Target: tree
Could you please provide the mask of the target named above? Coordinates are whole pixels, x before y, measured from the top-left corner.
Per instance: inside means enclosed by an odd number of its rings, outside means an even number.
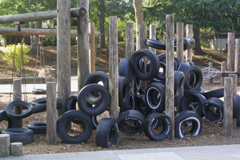
[[[240,5],[240,1],[230,0],[145,0],[145,10],[148,14],[147,21],[152,22],[165,22],[165,14],[175,14],[175,21],[181,21],[187,24],[193,24],[193,30],[194,38],[196,42],[196,45],[194,49],[195,54],[202,54],[200,39],[200,29],[207,29],[216,33],[226,32],[233,31],[237,32],[240,30],[239,26],[239,13],[238,9]]]

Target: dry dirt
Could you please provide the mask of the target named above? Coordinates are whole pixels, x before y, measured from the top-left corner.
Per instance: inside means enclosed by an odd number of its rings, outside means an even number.
[[[34,135],[34,143],[30,144],[24,146],[24,154],[40,154],[57,153],[72,152],[95,151],[105,150],[126,149],[153,148],[177,147],[192,146],[222,145],[233,144],[240,144],[240,128],[233,129],[232,137],[223,137],[223,131],[222,122],[214,123],[210,121],[203,118],[203,125],[201,134],[198,136],[188,136],[184,139],[177,139],[170,140],[166,139],[162,141],[155,141],[149,140],[145,134],[143,133],[137,136],[129,136],[125,135],[120,132],[119,137],[119,142],[114,146],[108,149],[104,149],[96,146],[95,142],[96,130],[93,130],[91,138],[86,143],[78,144],[65,144],[58,138],[58,145],[46,145],[46,136],[42,134],[38,134]],[[204,55],[200,57],[193,56],[195,64],[203,66],[208,64],[209,57],[213,59],[215,65],[220,65],[221,59],[226,60],[226,55],[222,54],[219,56],[219,52],[213,53],[207,50],[205,55],[210,54],[204,60]],[[108,49],[103,49],[97,51],[97,66],[106,72],[108,63],[107,60],[108,56],[106,52]],[[23,119],[23,127],[26,128],[29,124],[33,122],[46,121],[46,112],[34,114],[27,118]],[[49,54],[48,56],[48,60],[45,64],[49,66],[54,65],[51,63],[56,61],[56,47],[45,48],[45,53]],[[0,110],[4,109],[7,103],[12,100],[12,96],[8,94],[0,94]],[[222,87],[218,84],[206,84],[204,83],[202,87],[207,91]],[[38,98],[45,97],[45,95],[38,95],[28,94],[26,101],[30,102],[31,101]],[[8,75],[9,76],[10,71],[5,68],[1,65],[1,73],[1,77]],[[124,56],[124,46],[119,46],[120,50],[119,54],[120,58]],[[7,123],[3,121],[0,124],[0,131],[6,128]],[[28,65],[29,72],[30,74],[35,62],[31,62],[32,65]],[[76,61],[76,57],[74,53],[72,53],[72,62]],[[73,46],[72,51],[76,51],[76,46]],[[238,87],[238,91],[240,92],[240,87]],[[2,64],[5,63],[1,61]]]

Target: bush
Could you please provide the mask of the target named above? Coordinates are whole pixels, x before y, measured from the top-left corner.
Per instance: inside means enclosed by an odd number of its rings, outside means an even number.
[[[13,67],[14,70],[20,71],[22,67],[23,66],[21,65],[26,64],[29,60],[28,61],[29,57],[26,54],[30,51],[30,47],[24,44],[22,47],[23,49],[23,63],[22,63],[21,52],[22,54],[21,49],[21,44],[19,43],[16,45],[9,45],[5,48],[4,53],[3,60],[10,66],[8,67]]]

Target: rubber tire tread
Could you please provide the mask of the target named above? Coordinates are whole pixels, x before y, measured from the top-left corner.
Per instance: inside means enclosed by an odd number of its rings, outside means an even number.
[[[5,107],[5,112],[8,117],[16,119],[20,119],[25,118],[31,115],[32,113],[32,105],[29,103],[24,101],[18,100],[14,100],[7,104],[6,109]],[[27,109],[25,113],[19,114],[18,115],[14,113],[13,112],[13,107],[15,106],[19,106],[20,108],[20,105],[23,109]]]
[[[46,127],[47,123],[45,122],[34,122],[28,125],[28,129],[34,130],[33,131],[33,133],[36,134],[46,134]]]
[[[223,117],[223,101],[218,98],[214,97],[210,97],[212,98],[209,98],[203,106],[203,113],[206,118],[214,122],[218,122],[222,121]],[[209,107],[213,106],[217,108],[218,110],[219,115],[217,115],[211,111],[211,108]]]
[[[111,147],[112,145],[116,145],[118,141],[119,131],[118,127],[117,120],[116,120],[112,118],[105,118],[101,119],[98,125],[96,132],[96,144],[98,147],[107,148]],[[113,143],[109,144],[109,139],[110,139],[113,138],[112,142]]]

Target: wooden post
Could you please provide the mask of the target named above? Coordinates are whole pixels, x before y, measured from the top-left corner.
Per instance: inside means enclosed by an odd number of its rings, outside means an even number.
[[[126,23],[126,36],[125,40],[126,38],[125,46],[126,44],[125,49],[125,54],[126,58],[132,59],[131,58],[134,53],[134,24],[132,23]],[[132,77],[132,83],[131,90],[133,94],[134,92],[134,77]]]
[[[57,116],[57,109],[56,88],[56,83],[54,82],[47,82],[47,97],[46,102],[47,102],[46,106],[47,112],[47,121],[46,134],[47,144],[57,145],[57,130],[56,125],[58,117]]]
[[[144,24],[140,24],[139,27],[139,42],[138,40],[139,44],[139,49],[144,49],[146,48],[146,44],[147,32],[146,25]],[[147,87],[147,81],[142,81],[141,83],[143,88],[146,89]],[[145,61],[144,65],[145,63],[144,69],[145,67],[145,72],[147,72],[147,58],[144,58],[144,63]]]
[[[238,78],[237,74],[228,74],[230,75],[228,76],[233,78],[233,94],[237,94],[237,82]],[[233,128],[236,128],[237,126],[237,119],[233,119]]]
[[[236,39],[235,52],[235,64],[234,68],[235,72],[239,72],[239,58],[240,50],[239,52],[240,48],[240,40],[238,39]]]
[[[23,154],[23,146],[22,142],[15,142],[11,143],[11,155],[14,156],[22,156]]]
[[[90,42],[90,47],[91,59],[91,63],[90,72],[94,72],[95,70],[95,57],[96,53],[95,48],[95,23],[89,23],[90,29],[90,38],[89,36]]]
[[[156,26],[154,25],[150,25],[149,29],[150,27],[150,36],[149,34],[150,39],[152,39],[156,40]],[[149,47],[149,49],[150,49],[156,53],[156,49],[155,48]]]
[[[77,29],[78,33],[78,38],[77,45],[78,51],[77,55],[78,59],[78,90],[80,90],[83,86],[83,84],[84,80],[89,73],[89,41],[88,43],[89,35],[89,0],[78,0],[77,2],[78,7],[84,7],[86,10],[86,15],[83,17],[78,17],[78,25]]]
[[[209,62],[209,68],[213,68],[213,62]],[[210,78],[209,81],[209,83],[213,83],[213,78]]]
[[[64,107],[60,109],[58,109],[58,114],[59,116],[63,114],[66,110],[66,105],[67,99],[71,91],[71,48],[70,35],[71,23],[70,25],[71,20],[70,11],[71,1],[67,0],[58,0],[57,3],[58,14],[57,17],[57,26],[61,26],[62,27],[57,27],[57,36],[58,34],[57,41],[57,79],[58,97],[61,101]]]
[[[186,27],[186,38],[193,38],[193,25],[191,24],[187,24]],[[186,62],[192,62],[192,49],[188,49],[187,51],[186,49]]]
[[[234,71],[234,56],[235,58],[234,53],[234,47],[235,33],[233,32],[228,32],[228,44],[227,59],[227,70],[230,71]]]
[[[22,100],[22,80],[20,79],[14,79],[13,82],[13,100]],[[22,114],[22,107],[20,106],[14,106],[14,108],[13,109],[15,114]],[[22,128],[22,119],[19,119],[17,122],[17,126],[18,128]]]
[[[183,49],[184,43],[183,37],[184,33],[184,23],[182,22],[177,22],[177,57],[180,63],[184,61],[183,56],[184,58],[183,53],[183,51],[184,47]]]
[[[221,66],[221,73],[225,73],[226,71],[226,61],[222,61]],[[221,77],[221,86],[224,86],[224,77]]]
[[[168,115],[170,117],[171,121],[171,130],[169,135],[169,139],[174,139],[175,137],[175,130],[174,125],[175,127],[174,118],[174,16],[173,14],[170,14],[166,15],[166,74],[165,93],[165,107],[166,115]]]
[[[223,118],[224,116],[223,123],[223,130],[224,136],[229,137],[233,136],[232,135],[232,128],[233,112],[233,79],[230,77],[225,77],[224,80],[224,110],[223,108],[224,112]]]
[[[110,16],[109,19],[109,91],[111,96],[110,109],[110,117],[116,119],[118,118],[119,112],[118,108],[119,104],[118,99],[118,41],[117,22],[117,16]]]
[[[5,157],[10,156],[10,135],[8,134],[0,134],[0,157]]]

